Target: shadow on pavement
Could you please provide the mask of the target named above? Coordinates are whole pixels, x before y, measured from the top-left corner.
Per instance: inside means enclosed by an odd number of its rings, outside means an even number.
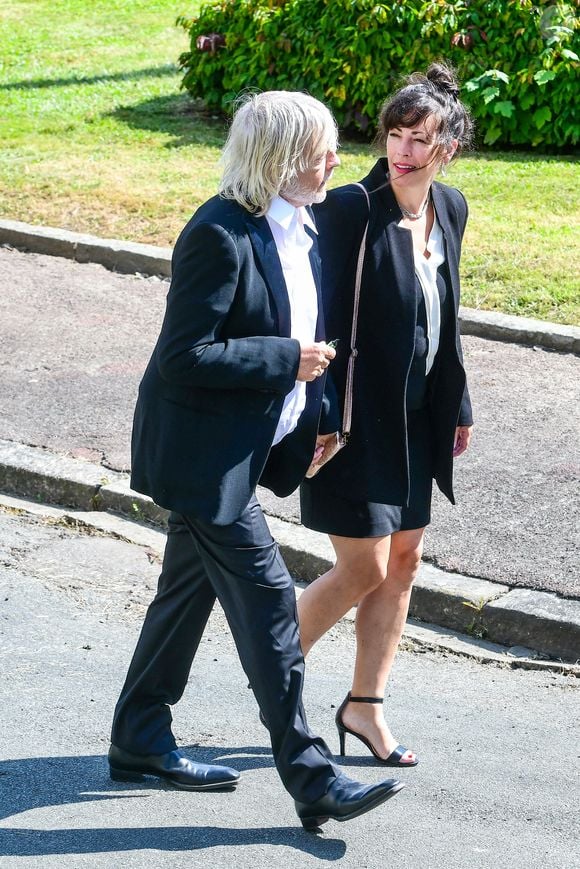
[[[0,820],[37,808],[103,800],[132,798],[127,791],[160,790],[174,790],[170,785],[153,777],[147,777],[140,783],[125,783],[118,785],[109,779],[107,759],[105,755],[79,755],[81,756],[40,757],[6,760],[0,761]],[[197,746],[185,746],[187,753],[198,761],[205,763],[220,762],[235,765],[240,771],[274,767],[270,748],[249,746],[232,748],[201,748]]]
[[[305,832],[298,828],[284,827],[242,828],[231,829],[207,826],[175,827],[90,828],[69,830],[38,830],[32,829],[0,830],[0,855],[41,856],[151,850],[184,852],[223,846],[280,845],[292,848],[328,861],[340,860],[346,854],[346,843],[339,839],[324,839]]]
[[[282,845],[331,861],[341,859],[346,851],[345,842],[339,839],[322,839],[303,831],[296,819],[296,826],[283,827],[237,828],[197,825],[190,826],[81,828],[69,829],[0,828],[0,856],[38,856],[122,852],[155,849],[163,851],[192,851],[221,846]],[[6,819],[31,810],[109,800],[128,800],[142,798],[143,792],[171,788],[155,778],[146,778],[143,783],[117,785],[109,780],[106,757],[102,755],[39,757],[0,761],[0,819]],[[274,766],[269,748],[247,746],[233,748],[218,748],[201,750],[196,747],[188,747],[188,753],[205,762],[228,758],[240,771]],[[220,798],[219,791],[202,795],[215,806],[215,800]]]

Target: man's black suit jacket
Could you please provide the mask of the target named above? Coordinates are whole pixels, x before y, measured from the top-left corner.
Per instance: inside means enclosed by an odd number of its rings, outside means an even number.
[[[300,343],[290,337],[290,308],[282,268],[266,217],[255,217],[236,203],[215,197],[200,207],[179,236],[172,259],[172,277],[162,330],[140,386],[133,427],[131,485],[135,490],[150,495],[158,505],[221,525],[235,521],[248,503],[258,482],[284,497],[297,488],[311,460],[323,401],[324,376],[307,385],[307,403],[297,429],[271,450],[285,396],[294,388],[300,357]],[[315,241],[310,256],[319,297],[318,341],[323,337],[322,305],[320,298],[320,264]]]

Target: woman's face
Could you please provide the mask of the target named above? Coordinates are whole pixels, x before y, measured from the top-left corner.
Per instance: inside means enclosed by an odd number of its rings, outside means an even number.
[[[386,142],[386,153],[391,181],[401,188],[420,186],[427,189],[433,180],[442,162],[449,162],[458,144],[454,142],[449,150],[442,152],[436,137],[437,122],[433,116],[428,116],[415,126],[409,127],[395,127],[388,131]]]

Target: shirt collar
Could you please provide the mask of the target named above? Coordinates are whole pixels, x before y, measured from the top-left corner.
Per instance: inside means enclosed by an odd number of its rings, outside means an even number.
[[[306,207],[302,206],[297,208],[286,200],[279,196],[275,196],[271,202],[267,214],[269,218],[281,226],[284,230],[288,231],[292,224],[293,220],[298,220],[300,224],[311,229],[313,232],[317,233],[317,229],[315,224]]]

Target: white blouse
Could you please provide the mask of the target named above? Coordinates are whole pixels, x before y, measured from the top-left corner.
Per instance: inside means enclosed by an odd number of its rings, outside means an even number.
[[[431,256],[427,257],[414,247],[414,259],[415,271],[422,289],[425,303],[427,324],[428,350],[426,361],[426,373],[428,374],[432,367],[439,345],[441,322],[441,310],[440,299],[437,284],[437,269],[445,260],[444,241],[441,227],[436,216],[426,246]]]

